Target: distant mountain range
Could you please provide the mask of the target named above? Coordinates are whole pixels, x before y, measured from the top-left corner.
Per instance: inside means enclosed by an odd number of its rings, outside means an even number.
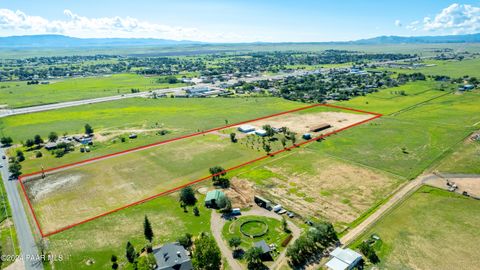
[[[140,46],[167,46],[182,45],[205,44],[210,44],[205,42],[184,40],[180,41],[164,39],[144,38],[78,38],[59,35],[29,35],[27,36],[18,36],[0,37],[0,48],[57,48],[80,47],[117,47]],[[317,44],[356,44],[360,45],[377,44],[420,44],[443,43],[480,43],[480,33],[475,34],[439,36],[421,36],[413,37],[391,36],[381,36],[373,38],[344,42],[310,42]],[[260,43],[267,44],[265,41]]]

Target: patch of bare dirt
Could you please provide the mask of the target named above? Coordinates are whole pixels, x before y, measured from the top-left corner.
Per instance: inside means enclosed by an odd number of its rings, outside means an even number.
[[[264,125],[270,125],[276,128],[286,127],[299,134],[310,133],[310,128],[317,125],[325,123],[330,124],[332,127],[322,132],[328,132],[342,128],[359,122],[367,119],[371,117],[371,115],[340,112],[315,112],[317,113],[301,114],[288,114],[252,122],[250,124],[256,127],[260,128]]]
[[[458,193],[463,193],[463,191],[465,191],[469,194],[473,196],[478,197],[480,198],[480,177],[476,177],[478,178],[449,178],[450,183],[455,184],[456,184],[458,188],[456,191]],[[433,178],[425,182],[426,184],[443,189],[444,189],[448,190],[449,186],[447,186],[447,182],[446,179],[440,178]]]
[[[255,193],[255,191],[252,183],[248,181],[234,177],[231,180],[231,184],[230,188],[224,190],[225,193],[231,201],[233,208],[242,208],[251,207],[255,204],[253,200]]]
[[[32,200],[39,200],[47,196],[52,193],[56,192],[61,189],[72,187],[84,177],[81,173],[68,173],[66,174],[62,173],[56,174],[48,175],[44,178],[39,177],[33,180],[29,180],[24,183],[28,191],[29,197]]]

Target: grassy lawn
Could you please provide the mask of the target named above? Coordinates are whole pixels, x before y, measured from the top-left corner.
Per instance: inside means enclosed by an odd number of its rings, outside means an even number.
[[[480,239],[478,232],[478,225],[480,221],[480,212],[479,201],[432,187],[424,186],[399,206],[385,216],[352,245],[354,247],[373,234],[377,235],[382,239],[374,244],[381,263],[376,268],[385,269],[472,269],[476,267],[480,253],[478,246]]]
[[[14,259],[14,255],[18,255],[20,253],[20,249],[15,229],[11,215],[11,210],[9,205],[5,188],[1,176],[0,177],[0,214],[0,244],[1,250],[3,255],[12,256]],[[13,260],[4,260],[1,267],[5,267],[9,265],[15,261]]]
[[[162,197],[134,207],[128,208],[124,210],[82,225],[73,228],[64,232],[48,237],[49,251],[53,254],[64,256],[64,260],[60,262],[55,262],[55,269],[110,269],[110,258],[113,253],[119,257],[120,265],[126,263],[125,247],[128,240],[135,246],[137,251],[146,244],[143,234],[143,224],[144,216],[147,215],[152,225],[154,233],[154,247],[165,243],[174,241],[187,232],[195,236],[202,232],[207,232],[210,228],[210,210],[203,207],[203,196],[196,195],[199,201],[197,205],[200,211],[200,216],[194,216],[190,207],[187,214],[178,205],[178,194],[174,194]],[[86,264],[87,260],[94,260],[94,264],[89,266]]]
[[[245,216],[231,221],[227,221],[222,231],[222,235],[224,239],[228,242],[228,240],[234,237],[239,237],[242,241],[240,247],[241,248],[246,251],[250,248],[254,247],[254,243],[264,240],[268,245],[273,244],[277,245],[277,249],[280,253],[284,249],[281,245],[283,241],[287,238],[288,234],[283,231],[282,221],[272,218],[265,217],[259,216]],[[253,238],[246,236],[240,231],[240,227],[247,221],[257,221],[264,222],[264,224],[252,222],[244,224],[243,228],[247,233],[249,232],[258,233],[263,232],[264,226],[268,227],[267,233],[262,236]]]
[[[49,84],[27,85],[27,81],[15,82],[0,82],[0,105],[7,105],[12,108],[46,104],[59,102],[101,97],[115,95],[130,93],[132,88],[139,89],[142,91],[146,91],[163,88],[168,88],[184,86],[185,84],[179,83],[175,84],[161,83],[157,83],[157,79],[161,76],[147,77],[135,74],[114,74],[116,75],[84,78],[78,78],[53,81]]]

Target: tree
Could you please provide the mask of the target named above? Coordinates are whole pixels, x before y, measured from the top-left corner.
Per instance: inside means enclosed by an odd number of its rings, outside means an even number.
[[[43,143],[44,142],[40,135],[39,136],[38,134],[34,136],[34,144],[39,145]]]
[[[220,203],[224,205],[223,207],[222,210],[223,213],[230,214],[232,211],[232,205],[230,200],[226,195],[223,199],[223,202]]]
[[[128,240],[126,247],[126,257],[129,263],[134,263],[137,257],[137,255],[134,247]]]
[[[41,151],[36,151],[35,154],[36,159],[37,158],[41,158],[43,155]]]
[[[235,249],[236,250],[241,244],[241,238],[239,237],[234,237],[230,239],[229,240],[229,246]]]
[[[145,215],[143,226],[144,226],[144,235],[147,240],[151,243],[153,239],[154,235],[150,222],[148,219],[149,218]]]
[[[284,137],[283,136],[280,140],[282,145],[285,150],[286,147],[286,138]]]
[[[17,150],[16,153],[17,161],[20,162],[24,161],[25,159],[25,157],[23,151],[19,150]]]
[[[57,133],[52,131],[52,132],[49,133],[48,138],[50,142],[55,142],[58,138],[58,137]]]
[[[368,243],[366,242],[362,242],[358,247],[362,254],[366,257],[367,257],[370,262],[374,264],[378,263],[380,261],[375,251],[372,246]]]
[[[25,142],[25,146],[29,148],[35,145],[34,140],[32,139],[27,139]]]
[[[197,200],[195,197],[195,194],[193,189],[189,186],[183,188],[180,193],[180,197],[179,200],[186,205],[190,205],[191,206],[196,204]]]
[[[265,144],[264,143],[263,148],[267,155],[269,155],[271,151],[271,148],[269,144]]]
[[[229,186],[229,181],[227,178],[221,177],[226,175],[225,169],[220,166],[214,166],[209,169],[209,171],[212,175],[212,180],[214,185],[219,185],[225,188]]]
[[[208,235],[203,233],[195,240],[195,249],[193,253],[192,260],[193,265],[194,269],[205,270],[219,270],[221,266],[221,254],[219,249],[214,239]]]
[[[291,132],[289,136],[290,140],[292,141],[292,145],[295,145],[296,141],[296,134],[292,132]]]
[[[10,174],[15,178],[17,178],[21,175],[21,171],[22,167],[16,160],[15,162],[10,164],[9,169]]]
[[[254,247],[249,249],[245,252],[244,257],[246,260],[248,269],[264,269],[264,266],[261,259],[262,252],[261,248],[257,247]]]
[[[2,137],[1,139],[0,137],[0,142],[2,145],[7,147],[12,145],[13,141],[11,137]]]
[[[262,126],[262,129],[266,131],[266,136],[271,137],[273,137],[275,133],[274,129],[270,126],[272,125],[267,125],[269,124]]]
[[[195,206],[193,209],[193,212],[195,216],[199,216],[200,214],[198,207]]]
[[[191,234],[187,233],[186,234],[178,239],[177,238],[177,242],[181,245],[186,249],[188,249],[193,245],[192,236]]]
[[[118,259],[116,255],[112,255],[111,258],[112,265],[112,269],[116,270],[116,268],[117,270],[119,266],[117,260],[118,262]]]
[[[94,129],[88,124],[85,124],[85,134],[88,134],[89,135],[94,133]]]
[[[284,232],[289,233],[290,233],[290,229],[288,228],[288,224],[286,219],[283,215],[282,217],[282,227]]]
[[[230,138],[231,142],[236,143],[237,141],[236,137],[236,133],[232,133],[234,132],[230,133]]]

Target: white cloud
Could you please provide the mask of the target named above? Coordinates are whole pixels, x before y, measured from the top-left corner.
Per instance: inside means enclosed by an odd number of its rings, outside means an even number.
[[[403,26],[402,25],[401,21],[397,19],[397,21],[396,19],[394,23],[395,25],[395,26],[399,27]]]
[[[420,21],[416,20],[418,21],[414,21],[410,23],[405,27],[408,29],[414,31],[418,30],[418,27],[420,23]]]
[[[455,3],[444,9],[438,14],[433,18],[425,17],[423,21],[423,29],[427,31],[444,31],[449,32],[454,34],[465,33],[472,33],[480,31],[480,7],[476,7],[471,5],[465,4],[459,4]]]
[[[242,37],[236,34],[214,34],[201,31],[195,28],[189,28],[166,25],[149,22],[130,17],[107,17],[91,18],[79,15],[69,10],[64,10],[65,20],[51,20],[38,16],[31,16],[19,10],[15,11],[8,9],[0,9],[0,31],[4,32],[13,33],[17,35],[32,34],[63,34],[78,37],[116,37],[159,38],[181,40],[216,41],[233,41],[240,40]]]

